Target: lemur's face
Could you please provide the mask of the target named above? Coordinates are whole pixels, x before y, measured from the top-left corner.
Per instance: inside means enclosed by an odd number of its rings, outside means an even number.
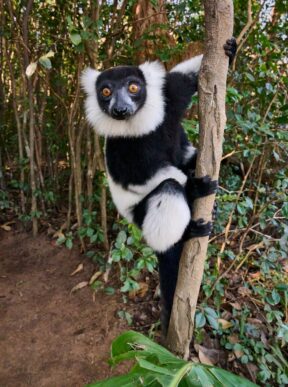
[[[119,120],[126,120],[133,115],[144,105],[146,98],[146,83],[143,74],[139,68],[125,66],[112,69],[109,69],[101,73],[97,79],[96,84],[96,90],[98,102],[101,109],[108,115],[114,119]]]
[[[102,72],[89,68],[84,71],[81,78],[82,85],[86,93],[85,108],[87,119],[97,132],[106,137],[140,137],[152,132],[163,122],[164,118],[165,100],[163,94],[163,90],[165,78],[165,68],[158,62],[146,62],[139,66],[122,66],[109,69]]]

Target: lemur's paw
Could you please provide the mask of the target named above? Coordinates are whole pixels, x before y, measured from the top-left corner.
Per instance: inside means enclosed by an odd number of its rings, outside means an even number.
[[[218,185],[218,181],[216,180],[212,180],[208,175],[203,177],[198,178],[194,177],[189,178],[187,182],[187,192],[188,200],[191,201],[195,200],[195,199],[203,197],[208,196],[217,192]]]
[[[184,240],[188,240],[192,238],[199,237],[209,236],[211,234],[213,225],[212,226],[212,222],[205,222],[204,219],[200,218],[201,219],[195,220],[197,221],[191,220],[185,231],[184,236]]]
[[[231,64],[232,63],[237,51],[237,43],[235,38],[233,36],[232,38],[227,40],[223,47],[226,55],[229,57],[229,64]]]

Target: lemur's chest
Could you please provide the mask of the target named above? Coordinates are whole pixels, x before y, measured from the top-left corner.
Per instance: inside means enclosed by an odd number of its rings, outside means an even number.
[[[177,163],[178,155],[174,152],[179,148],[175,142],[168,137],[159,133],[154,133],[151,135],[139,138],[117,138],[107,139],[105,153],[109,187],[114,202],[119,212],[130,221],[134,220],[132,215],[134,206],[139,203],[142,199],[152,191],[163,181],[169,178],[173,178],[183,185],[186,183],[186,177],[177,167]]]
[[[110,175],[116,183],[120,184],[124,187],[128,187],[128,185],[139,185],[143,184],[153,176],[160,169],[168,165],[174,164],[172,155],[169,149],[170,145],[168,141],[163,138],[162,142],[157,134],[147,136],[138,138],[109,138],[106,143],[106,163],[108,171]]]

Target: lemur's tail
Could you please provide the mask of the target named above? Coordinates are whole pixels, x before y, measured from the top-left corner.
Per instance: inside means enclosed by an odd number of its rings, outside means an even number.
[[[162,334],[166,336],[168,329],[170,317],[172,309],[174,295],[176,287],[180,259],[184,243],[182,240],[181,240],[168,250],[163,253],[157,253],[159,264],[160,290],[161,288],[161,300],[162,304],[161,311],[161,326]]]

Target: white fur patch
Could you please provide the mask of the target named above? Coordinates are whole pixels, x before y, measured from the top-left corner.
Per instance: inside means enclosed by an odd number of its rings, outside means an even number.
[[[85,103],[86,116],[88,121],[98,133],[106,137],[115,137],[119,136],[128,137],[139,137],[154,131],[163,122],[165,105],[163,94],[163,90],[165,71],[163,65],[159,62],[146,62],[138,67],[143,71],[146,84],[146,90],[147,94],[144,106],[134,115],[123,121],[116,120],[103,112],[98,103],[95,85],[99,72],[91,69],[84,70],[82,77],[82,84],[87,96]]]
[[[115,182],[111,176],[107,172],[107,178],[112,198],[115,205],[119,213],[124,217],[130,222],[133,222],[132,210],[134,206],[140,202],[143,197],[137,193],[132,192],[124,188],[119,184]]]
[[[170,72],[178,72],[186,74],[193,73],[198,74],[199,72],[203,56],[204,55],[199,55],[197,56],[182,62],[173,67]]]
[[[188,163],[193,156],[194,156],[197,151],[196,148],[191,145],[190,145],[186,147],[184,153],[183,160],[184,164]]]
[[[81,84],[84,90],[87,95],[95,96],[96,98],[96,81],[98,77],[100,74],[100,72],[91,68],[88,68],[84,70],[81,75]]]
[[[144,237],[149,246],[158,252],[164,252],[180,240],[190,220],[190,210],[183,196],[179,194],[173,194],[161,193],[150,198],[148,202],[148,210],[143,223],[142,229]]]
[[[180,170],[177,168],[173,166],[168,166],[158,170],[155,175],[144,184],[142,185],[129,185],[129,189],[134,192],[136,192],[140,195],[144,195],[145,196],[151,192],[153,190],[161,183],[165,180],[171,178],[175,179],[177,181],[183,186],[185,185],[187,180],[187,176]]]
[[[157,171],[157,173],[150,179],[142,185],[129,185],[127,189],[123,188],[120,184],[116,183],[110,175],[109,172],[107,174],[108,182],[111,194],[113,201],[117,208],[120,214],[125,217],[131,222],[133,221],[132,211],[134,206],[136,205],[147,195],[166,179],[172,178],[176,180],[183,186],[185,185],[187,180],[187,176],[180,170],[173,166],[167,166]]]

